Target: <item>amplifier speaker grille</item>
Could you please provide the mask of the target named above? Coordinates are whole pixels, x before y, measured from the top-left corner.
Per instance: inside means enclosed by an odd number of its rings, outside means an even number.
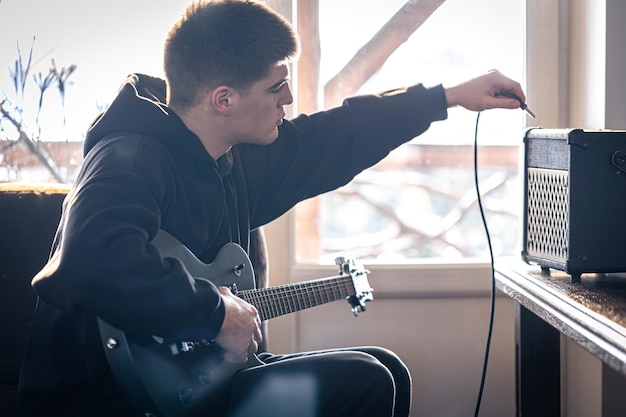
[[[528,188],[527,221],[527,250],[529,255],[564,262],[568,259],[568,219],[569,207],[568,188],[568,171],[530,168],[527,171]]]

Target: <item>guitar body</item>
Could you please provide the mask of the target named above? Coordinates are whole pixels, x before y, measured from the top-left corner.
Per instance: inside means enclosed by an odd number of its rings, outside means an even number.
[[[229,400],[232,377],[242,369],[262,365],[261,361],[253,354],[245,364],[235,365],[224,361],[222,348],[212,341],[189,341],[167,342],[156,336],[140,336],[127,334],[98,318],[100,333],[107,360],[119,385],[140,412],[147,417],[183,417],[210,416],[215,417],[224,415]],[[222,247],[211,264],[205,264],[175,238],[161,229],[153,241],[163,257],[179,259],[192,277],[208,279],[216,285],[229,287],[239,297],[256,307],[262,321],[337,300],[347,299],[355,315],[365,310],[364,302],[372,300],[372,289],[367,281],[367,270],[351,261],[340,257],[335,261],[340,268],[339,276],[283,285],[270,288],[256,289],[253,268],[245,251],[238,244],[230,243]]]
[[[99,319],[101,337],[105,345],[105,352],[117,380],[144,415],[188,417],[199,415],[222,416],[228,399],[230,382],[235,373],[244,368],[262,364],[253,354],[245,364],[236,365],[224,361],[222,348],[214,343],[184,344],[159,343],[159,337],[133,338]],[[153,243],[158,247],[163,257],[179,258],[193,277],[210,277],[214,285],[232,287],[240,290],[255,289],[255,284],[253,268],[246,253],[239,245],[232,243],[225,245],[218,253],[214,262],[210,264],[201,263],[187,248],[166,232],[160,231]],[[192,350],[183,351],[185,347]]]

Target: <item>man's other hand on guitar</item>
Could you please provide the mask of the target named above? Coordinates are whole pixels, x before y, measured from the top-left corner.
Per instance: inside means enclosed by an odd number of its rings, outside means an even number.
[[[227,362],[234,363],[245,363],[250,355],[256,352],[262,340],[262,336],[260,328],[261,321],[256,308],[250,304],[233,294],[229,288],[225,287],[219,287],[220,294],[224,303],[225,309],[225,317],[221,328],[215,340],[226,352],[224,358]]]

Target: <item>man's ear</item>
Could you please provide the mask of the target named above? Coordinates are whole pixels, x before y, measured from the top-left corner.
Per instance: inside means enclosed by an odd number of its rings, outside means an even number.
[[[223,115],[228,115],[231,111],[235,102],[237,94],[235,90],[230,87],[226,86],[218,86],[210,92],[208,98],[210,102],[210,106],[214,108],[217,112]]]

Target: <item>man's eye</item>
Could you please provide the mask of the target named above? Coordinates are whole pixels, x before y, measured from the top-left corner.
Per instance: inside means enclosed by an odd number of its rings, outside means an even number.
[[[277,93],[281,91],[287,83],[285,82],[274,88],[269,91],[272,93]]]

